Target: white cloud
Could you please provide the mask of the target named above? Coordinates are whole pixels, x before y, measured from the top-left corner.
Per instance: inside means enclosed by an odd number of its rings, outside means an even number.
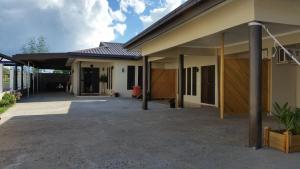
[[[39,6],[43,9],[52,8],[59,7],[59,8],[63,7],[64,3],[64,0],[40,0],[37,2]]]
[[[120,24],[120,23],[114,26],[115,31],[122,35],[122,37],[125,33],[125,29],[126,31],[127,25],[125,24]]]
[[[148,15],[144,15],[140,16],[140,19],[143,23],[145,29],[155,22],[170,12],[175,9],[187,0],[163,0],[165,1],[161,1],[161,6],[160,6],[156,8],[152,9]]]
[[[109,11],[111,15],[113,18],[114,19],[115,19],[121,22],[125,22],[126,21],[126,17],[122,11],[120,10],[114,11],[110,9]]]
[[[48,4],[41,7],[44,9],[51,8],[57,9],[63,24],[66,30],[72,32],[75,38],[75,42],[79,48],[83,48],[94,47],[98,45],[100,41],[114,41],[118,33],[123,36],[127,27],[124,23],[126,18],[122,11],[118,10],[114,11],[109,6],[108,0],[42,0]]]
[[[133,9],[135,13],[140,14],[141,14],[145,11],[146,7],[145,1],[143,0],[120,0],[120,7],[122,11],[127,12],[128,10],[128,8],[132,8]]]

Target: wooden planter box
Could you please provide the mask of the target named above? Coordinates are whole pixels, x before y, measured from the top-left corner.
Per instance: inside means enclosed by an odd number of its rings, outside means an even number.
[[[271,130],[271,128],[267,127],[264,130],[264,142],[266,147],[268,147],[276,149],[287,153],[296,152],[300,152],[300,135],[293,135],[289,132],[284,132],[276,130]]]

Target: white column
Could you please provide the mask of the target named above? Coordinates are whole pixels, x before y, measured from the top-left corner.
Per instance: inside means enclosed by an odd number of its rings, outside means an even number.
[[[3,64],[0,64],[0,93],[4,92],[3,91]]]
[[[10,67],[10,91],[13,91],[14,85],[14,67]]]

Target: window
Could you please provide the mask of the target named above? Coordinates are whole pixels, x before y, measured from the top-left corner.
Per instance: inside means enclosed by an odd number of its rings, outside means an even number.
[[[132,90],[134,85],[135,85],[135,66],[128,66],[127,71],[127,88],[128,90]]]
[[[143,85],[143,66],[139,66],[138,69],[138,87],[139,85],[142,89]]]
[[[197,95],[197,77],[198,67],[193,67],[192,70],[192,95],[195,96]]]
[[[187,68],[187,95],[191,95],[191,68]]]

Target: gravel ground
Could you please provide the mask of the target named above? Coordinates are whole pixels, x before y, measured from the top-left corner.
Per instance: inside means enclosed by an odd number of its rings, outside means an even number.
[[[2,116],[0,123],[0,169],[128,169],[210,169],[299,169],[300,163],[300,154],[296,153],[288,155],[271,149],[254,150],[247,147],[248,119],[240,117],[227,117],[224,121],[219,120],[217,110],[208,107],[184,109],[169,109],[166,105],[152,102],[148,111],[141,111],[141,102],[133,99],[120,99],[105,97],[75,97],[56,93],[54,94],[42,94],[31,98],[19,103]]]

